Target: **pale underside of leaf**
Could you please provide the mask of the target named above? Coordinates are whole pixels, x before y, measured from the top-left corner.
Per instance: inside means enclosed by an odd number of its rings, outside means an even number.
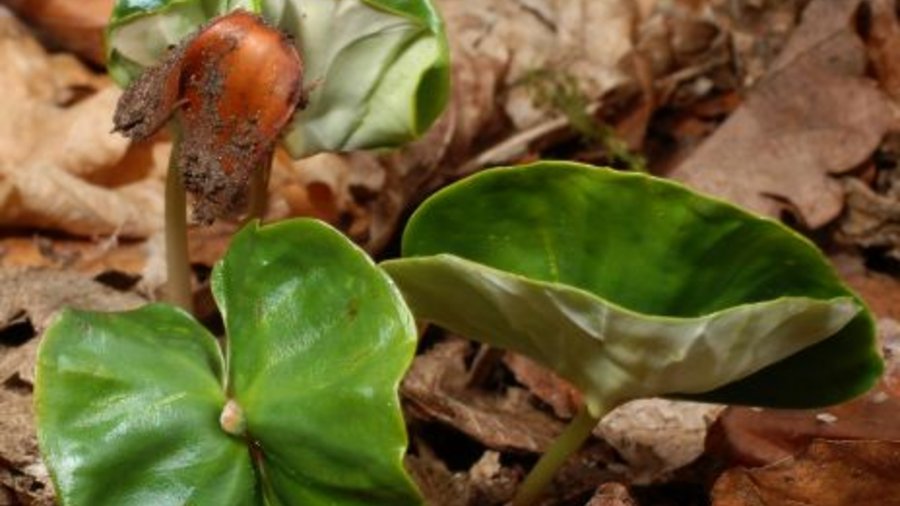
[[[487,344],[520,352],[559,372],[582,390],[590,408],[596,413],[631,399],[669,394],[688,394],[706,392],[745,377],[835,334],[858,313],[859,308],[850,296],[821,300],[802,297],[786,297],[738,306],[693,318],[664,317],[635,313],[592,294],[567,285],[536,281],[494,269],[449,254],[387,261],[382,265],[400,286],[416,316]]]

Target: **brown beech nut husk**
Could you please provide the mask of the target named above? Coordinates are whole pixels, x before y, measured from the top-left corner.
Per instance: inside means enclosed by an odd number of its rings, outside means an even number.
[[[186,189],[194,195],[194,219],[203,223],[236,214],[245,206],[249,179],[253,170],[265,170],[282,130],[298,107],[302,107],[302,60],[296,48],[288,37],[257,16],[242,10],[236,10],[212,21],[167,54],[161,63],[148,69],[129,85],[121,97],[114,118],[115,130],[137,141],[149,137],[173,117],[178,123],[182,138],[176,160],[184,179]]]

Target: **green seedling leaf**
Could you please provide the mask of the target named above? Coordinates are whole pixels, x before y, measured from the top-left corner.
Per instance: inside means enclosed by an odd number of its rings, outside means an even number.
[[[396,389],[414,353],[416,336],[412,318],[393,284],[365,255],[335,230],[312,220],[297,220],[266,227],[251,225],[235,236],[229,252],[213,273],[213,288],[225,320],[228,356],[224,359],[215,338],[182,310],[155,304],[132,312],[111,314],[66,311],[45,335],[39,352],[36,403],[40,444],[63,505],[289,505],[392,505],[422,504],[417,491],[401,466],[407,441]]]
[[[428,200],[413,216],[403,236],[403,258],[382,264],[404,292],[416,315],[487,343],[520,351],[547,365],[580,387],[596,409],[637,397],[670,395],[717,402],[783,407],[812,407],[831,404],[868,390],[881,372],[871,316],[812,244],[779,223],[756,217],[729,204],[698,195],[680,185],[644,175],[620,173],[577,164],[545,162],[519,168],[490,170],[445,189]]]
[[[223,384],[224,361],[214,339],[187,314],[163,305],[151,305],[131,312],[104,314],[66,310],[43,337],[37,364],[36,405],[40,442],[44,457],[53,476],[60,502],[65,505],[101,505],[252,504],[258,487],[245,442],[229,436],[218,427],[218,416],[225,403]]]
[[[297,158],[320,152],[393,147],[415,138],[431,125],[446,103],[449,93],[449,52],[442,21],[429,0],[170,0],[118,0],[108,31],[108,64],[111,75],[124,86],[145,69],[160,62],[168,48],[174,46],[210,19],[239,7],[261,14],[267,21],[292,36],[303,59],[305,88],[308,94],[308,107],[296,115],[285,131],[284,145]]]

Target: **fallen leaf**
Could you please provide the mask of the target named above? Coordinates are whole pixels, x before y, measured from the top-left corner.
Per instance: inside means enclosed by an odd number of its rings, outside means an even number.
[[[145,237],[162,227],[162,183],[157,181],[148,181],[111,190],[88,183],[59,168],[50,165],[33,167],[27,170],[9,171],[0,168],[0,226],[15,228],[30,227],[65,231],[73,234],[86,236],[113,235],[125,237]]]
[[[65,306],[97,311],[116,311],[130,309],[147,302],[136,295],[113,290],[77,273],[51,269],[0,269],[0,284],[6,288],[0,293],[0,322],[12,321],[15,315],[23,312],[27,313],[39,332],[43,330],[57,310]]]
[[[33,426],[32,401],[30,391],[14,390],[7,387],[0,387],[0,406],[4,406],[4,416],[0,418],[0,467],[4,461],[16,465],[27,464],[32,462],[38,453],[37,443],[35,437],[24,437],[34,430]]]
[[[625,485],[618,483],[603,483],[597,490],[586,506],[637,506],[637,503],[631,495]]]
[[[501,462],[501,454],[495,451],[487,450],[482,456],[470,469],[468,474],[473,493],[472,504],[503,504],[512,499],[521,480],[521,475],[508,467],[504,467]]]
[[[541,506],[551,506],[579,504],[596,492],[598,484],[613,481],[621,478],[618,468],[618,462],[615,451],[608,444],[595,438],[587,442],[581,449],[568,459],[556,474],[547,494],[547,498],[541,502]]]
[[[670,476],[672,472],[692,462],[703,453],[707,430],[724,408],[718,405],[657,399],[643,399],[630,402],[617,408],[605,417],[594,431],[595,435],[600,436],[620,454],[627,466],[625,473],[632,483],[643,484],[660,481]]]
[[[546,449],[562,428],[562,424],[557,420],[533,407],[528,401],[528,394],[524,390],[512,387],[502,394],[497,394],[466,388],[466,375],[465,358],[471,347],[468,341],[452,340],[438,344],[423,355],[416,357],[401,386],[401,392],[415,418],[426,420],[436,420],[449,425],[477,440],[489,448],[497,450],[539,453]]]
[[[765,76],[751,92],[744,104],[673,173],[673,177],[697,189],[726,199],[763,214],[777,217],[787,202],[807,227],[816,229],[834,219],[843,208],[843,194],[840,184],[830,176],[850,170],[869,157],[893,122],[888,101],[872,80],[863,77],[867,64],[865,48],[853,28],[853,20],[862,0],[815,0],[805,9],[802,22]]]
[[[731,49],[734,54],[733,64],[739,76],[742,87],[750,87],[759,81],[777,58],[800,21],[802,9],[808,4],[810,0],[792,0],[762,3],[746,2],[735,2],[724,0],[714,0],[709,2],[713,7],[717,21],[729,35]]]
[[[7,121],[0,122],[0,225],[11,227],[38,227],[91,236],[99,234],[144,237],[161,227],[162,183],[154,178],[115,188],[101,187],[90,182],[90,178],[101,178],[125,156],[129,146],[128,141],[110,133],[112,127],[111,116],[119,93],[106,78],[99,79],[70,58],[49,55],[9,13],[4,10],[0,12],[0,62],[6,70],[0,76],[0,107]],[[87,90],[88,96],[72,103],[72,89]]]
[[[882,388],[860,399],[842,405],[810,411],[787,410],[779,411],[736,407],[730,408],[722,414],[710,437],[709,451],[727,463],[756,466],[774,463],[799,453],[816,438],[867,440],[865,439],[900,440],[900,429],[895,422],[900,414],[900,399],[886,394]]]
[[[130,275],[140,275],[147,261],[148,249],[145,241],[121,241],[114,238],[99,240],[55,237],[52,238],[35,234],[31,235],[10,235],[0,239],[0,269],[6,268],[39,267],[71,270],[92,278],[111,272],[118,272]]]
[[[471,502],[471,492],[466,473],[449,471],[443,462],[432,456],[422,457],[414,455],[408,455],[405,460],[406,467],[425,499],[425,503],[434,506],[468,506]]]
[[[804,505],[827,506],[866,505],[893,506],[900,505],[900,483],[897,479],[900,474],[900,441],[838,441],[816,440],[800,456],[783,460],[766,467],[755,469],[736,468],[725,472],[716,482],[712,491],[712,506],[799,506]]]
[[[896,101],[900,101],[900,23],[894,0],[869,0],[871,23],[871,27],[867,39],[869,51],[875,72],[884,90]]]
[[[836,239],[842,243],[866,247],[876,247],[885,249],[888,255],[900,260],[900,198],[896,195],[877,193],[862,181],[852,176],[842,179],[847,197],[847,211],[838,224]],[[898,179],[894,192],[900,193],[900,179]]]
[[[103,32],[112,11],[114,0],[82,0],[76,3],[65,0],[0,0],[0,3],[11,8],[24,19],[33,24],[59,46],[76,53],[96,64],[103,64],[105,59],[103,39]]]
[[[18,21],[6,11],[0,11],[0,60],[5,70],[0,76],[0,86],[5,91],[0,97],[0,106],[7,120],[0,124],[0,167],[20,170],[21,166],[29,162],[55,165],[82,175],[115,163],[126,152],[128,141],[110,133],[113,125],[111,113],[120,94],[107,78],[97,76],[68,56],[48,54]],[[71,104],[73,90],[78,90],[88,96]],[[105,90],[97,95],[91,92]]]
[[[39,461],[37,443],[33,426],[32,397],[30,392],[19,389],[10,389],[0,385],[0,405],[3,409],[0,419],[0,504],[5,505],[51,506],[55,504],[53,490],[50,479],[45,467]],[[8,491],[8,502],[4,502],[4,490]]]
[[[467,472],[451,472],[444,463],[431,452],[421,441],[417,441],[418,455],[408,455],[405,462],[423,494],[427,504],[433,506],[483,506],[504,504],[511,499],[521,478],[520,473],[501,464],[499,453],[489,450],[484,452]]]
[[[581,394],[576,388],[547,368],[522,355],[513,353],[504,353],[503,361],[513,374],[518,382],[524,385],[538,398],[549,405],[557,416],[564,419],[572,419],[583,403]]]

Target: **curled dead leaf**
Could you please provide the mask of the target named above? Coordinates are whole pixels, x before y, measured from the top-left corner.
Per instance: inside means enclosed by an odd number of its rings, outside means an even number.
[[[708,429],[718,417],[724,408],[718,405],[660,399],[641,399],[624,404],[613,411],[602,420],[594,432],[617,450],[627,466],[626,473],[632,483],[644,484],[662,481],[670,477],[673,472],[689,464],[702,454]]]
[[[143,237],[160,228],[161,184],[151,178],[112,188],[96,184],[100,180],[108,180],[128,151],[129,141],[111,133],[111,115],[120,92],[106,78],[93,74],[70,55],[51,55],[36,42],[27,29],[5,10],[0,9],[0,62],[5,70],[0,73],[0,108],[4,119],[0,123],[0,226],[49,228],[73,234],[93,236],[111,234],[132,237]]]
[[[620,483],[610,482],[600,486],[586,506],[637,506],[637,503],[629,492],[627,487]]]
[[[717,481],[712,492],[712,506],[773,506],[800,505],[833,506],[862,505],[900,506],[900,481],[896,480],[900,473],[900,441],[837,441],[817,440],[801,455],[778,462],[766,467],[755,469],[737,468],[726,472]]]
[[[673,177],[697,189],[726,199],[763,214],[778,216],[787,207],[797,213],[800,220],[809,228],[818,228],[837,217],[843,207],[843,194],[840,184],[830,176],[851,170],[871,155],[892,123],[891,109],[885,96],[865,74],[867,63],[866,49],[854,28],[854,18],[862,0],[815,0],[805,9],[802,23],[793,33],[785,48],[742,106],[673,173]]]
[[[401,393],[408,402],[413,416],[425,420],[436,420],[454,427],[492,449],[537,452],[542,452],[562,429],[562,423],[530,405],[526,393],[520,389],[510,388],[502,395],[466,388],[466,377],[465,356],[470,350],[470,342],[454,340],[438,344],[427,353],[417,357],[402,384]]]
[[[2,0],[0,3],[8,6],[24,19],[35,26],[53,42],[97,64],[103,64],[104,58],[103,31],[112,11],[114,0],[82,0],[75,2],[64,0]]]

